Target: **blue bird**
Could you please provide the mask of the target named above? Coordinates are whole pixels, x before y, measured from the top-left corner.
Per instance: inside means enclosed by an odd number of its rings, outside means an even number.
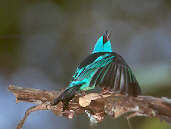
[[[107,33],[107,30],[97,41],[94,48],[93,52],[86,58],[85,58],[77,68],[74,75],[73,74],[72,80],[64,91],[63,93],[62,93],[54,100],[53,105],[57,104],[61,101],[65,104],[67,105],[70,99],[71,100],[75,95],[75,94],[81,91],[88,91],[94,89],[98,86],[102,88],[102,89],[114,91],[118,93],[119,93],[131,96],[136,96],[140,94],[141,94],[141,90],[137,81],[135,77],[130,68],[124,60],[120,55],[112,51],[111,43],[109,37],[110,39],[110,33]]]

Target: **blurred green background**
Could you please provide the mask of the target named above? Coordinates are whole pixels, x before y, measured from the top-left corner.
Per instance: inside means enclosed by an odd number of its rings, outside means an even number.
[[[15,128],[20,119],[22,118],[26,109],[33,105],[28,103],[15,104],[15,97],[7,90],[8,84],[15,84],[24,87],[37,88],[49,90],[66,87],[71,78],[76,67],[83,58],[90,54],[97,39],[105,30],[112,30],[111,39],[113,50],[123,56],[126,61],[132,68],[141,86],[144,95],[163,96],[171,98],[171,10],[171,0],[117,0],[56,0],[0,0],[0,103],[0,129],[10,129]],[[56,116],[50,112],[40,111],[31,114],[22,129],[85,129],[90,128],[86,115],[81,116],[77,116],[72,120]],[[143,118],[143,117],[130,119],[134,129],[171,129],[168,124],[157,119]],[[104,122],[98,125],[96,129],[128,129],[127,121],[123,118],[115,120],[111,118],[107,118]]]

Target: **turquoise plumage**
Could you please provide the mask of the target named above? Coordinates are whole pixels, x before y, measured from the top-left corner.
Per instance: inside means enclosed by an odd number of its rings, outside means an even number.
[[[124,94],[135,96],[139,95],[141,92],[141,90],[137,81],[130,68],[126,63],[122,57],[118,54],[112,51],[111,43],[109,37],[110,39],[110,35],[106,32],[98,39],[95,45],[93,52],[87,58],[83,60],[76,70],[71,81],[68,86],[60,96],[56,98],[53,104],[57,104],[58,102],[62,101],[66,104],[74,97],[77,92],[82,91],[86,91],[91,90],[97,87],[98,86],[104,89],[110,90]]]
[[[94,49],[92,53],[103,52],[112,52],[112,49],[110,40],[106,38],[109,38],[110,35],[106,36],[108,37],[101,36],[97,41],[95,45]],[[105,39],[106,41],[104,45],[104,43]]]

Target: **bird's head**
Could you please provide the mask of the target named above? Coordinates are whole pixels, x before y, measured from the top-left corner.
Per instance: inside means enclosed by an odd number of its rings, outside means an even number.
[[[110,39],[110,35],[112,34],[107,32],[109,31],[106,31],[97,41],[95,45],[94,49],[92,53],[103,52],[112,52],[111,44]]]

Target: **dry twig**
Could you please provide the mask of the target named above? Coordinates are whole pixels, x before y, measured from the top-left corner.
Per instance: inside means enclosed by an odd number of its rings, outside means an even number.
[[[108,93],[104,94],[98,93],[91,93],[87,94],[84,96],[75,96],[69,103],[68,109],[63,112],[63,104],[61,101],[58,105],[52,106],[51,103],[63,90],[59,91],[49,91],[36,89],[26,88],[17,87],[17,86],[10,85],[8,89],[16,96],[16,102],[20,102],[22,101],[29,102],[37,104],[37,105],[32,107],[27,110],[24,117],[20,122],[16,128],[17,129],[21,129],[26,119],[30,113],[39,110],[50,110],[58,116],[63,116],[72,119],[74,115],[77,115],[84,112],[85,113],[89,116],[91,124],[102,122],[107,115],[114,117],[112,118],[117,118],[123,115],[128,113],[127,118],[128,120],[136,116],[155,117],[159,118],[159,119],[167,121],[169,123],[171,123],[171,99],[165,98],[157,98],[149,96],[141,96],[135,97],[127,96],[115,93]]]

